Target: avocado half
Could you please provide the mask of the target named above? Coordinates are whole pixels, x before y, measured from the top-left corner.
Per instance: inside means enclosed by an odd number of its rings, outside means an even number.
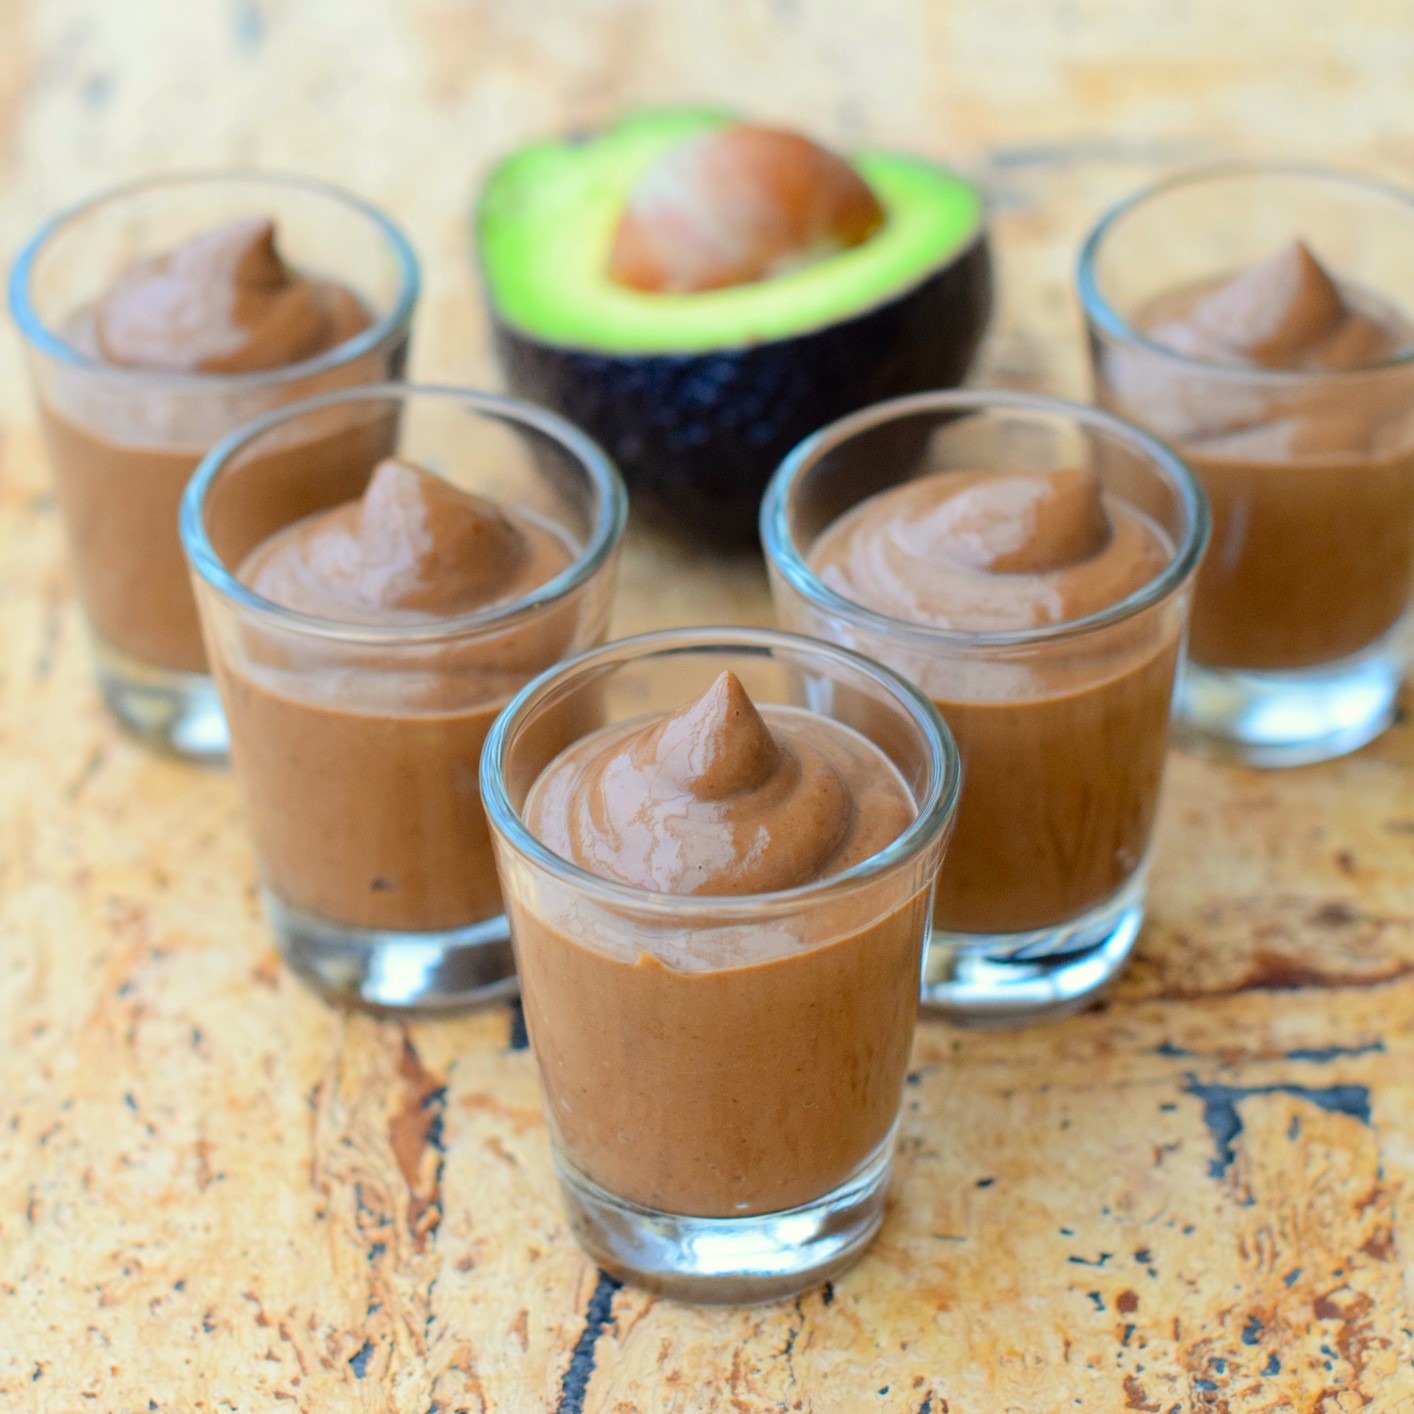
[[[599,134],[533,144],[509,156],[489,175],[476,211],[476,241],[499,361],[512,392],[560,411],[601,443],[621,468],[636,507],[721,548],[754,542],[760,497],[775,467],[802,437],[840,416],[881,399],[961,382],[981,340],[991,307],[991,267],[981,196],[966,180],[932,162],[870,151],[849,158],[885,210],[883,226],[860,245],[758,282],[696,293],[648,293],[618,285],[606,273],[617,223],[639,178],[667,149],[736,118],[716,109],[640,111]]]

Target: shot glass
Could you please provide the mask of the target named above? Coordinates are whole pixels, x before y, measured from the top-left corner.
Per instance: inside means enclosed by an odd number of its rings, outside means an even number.
[[[1333,169],[1236,163],[1190,171],[1141,191],[1105,214],[1086,240],[1078,264],[1078,288],[1088,327],[1096,401],[1154,431],[1181,452],[1207,490],[1213,517],[1212,548],[1198,576],[1187,665],[1178,703],[1185,734],[1225,755],[1259,766],[1301,765],[1350,752],[1377,736],[1393,719],[1397,690],[1409,663],[1414,561],[1414,344],[1374,363],[1330,371],[1234,366],[1175,351],[1146,334],[1156,302],[1175,291],[1232,276],[1300,238],[1356,298],[1414,321],[1414,194]]]
[[[923,1003],[962,1025],[1017,1025],[1082,1009],[1114,982],[1129,958],[1142,922],[1147,864],[1166,754],[1175,671],[1181,653],[1192,578],[1206,540],[1207,514],[1202,493],[1178,457],[1143,432],[1085,406],[1020,393],[966,390],[923,394],[876,405],[826,427],[793,450],[768,487],[761,523],[777,617],[784,627],[844,644],[891,667],[934,700],[957,740],[965,774],[957,826],[938,884],[923,984]],[[1092,467],[1107,492],[1140,510],[1160,532],[1172,554],[1161,573],[1117,603],[1081,619],[1013,632],[931,628],[873,611],[839,594],[812,568],[812,550],[823,531],[863,499],[917,476],[948,470],[1001,473]]]
[[[80,600],[91,632],[99,692],[120,723],[151,744],[193,758],[221,758],[227,750],[227,729],[210,676],[176,524],[182,491],[202,456],[232,430],[273,409],[332,388],[401,377],[420,275],[408,241],[384,215],[355,197],[319,182],[283,176],[219,172],[154,178],[123,186],[85,202],[46,222],[24,248],[10,273],[10,307],[24,340]],[[72,344],[69,323],[130,266],[229,220],[267,216],[275,222],[281,253],[301,274],[346,286],[361,299],[371,320],[359,334],[312,358],[268,371],[228,374],[156,372],[102,362]]]
[[[325,394],[270,414],[224,440],[205,458],[182,499],[181,528],[211,660],[230,724],[233,769],[245,797],[269,921],[285,958],[297,972],[333,997],[383,1009],[459,1007],[514,992],[514,967],[477,774],[482,747],[494,716],[524,683],[549,665],[603,639],[627,500],[616,471],[592,442],[557,416],[516,400],[453,388],[387,384]],[[285,523],[360,493],[379,459],[393,453],[439,474],[452,484],[511,506],[563,536],[575,549],[568,567],[525,597],[457,617],[399,624],[358,624],[291,611],[254,593],[235,573],[255,546]],[[349,454],[336,476],[314,475],[290,488],[290,448],[333,439]]]
[[[919,970],[935,872],[950,828],[960,778],[955,746],[929,701],[885,669],[833,646],[764,629],[696,629],[656,633],[608,644],[543,675],[518,695],[493,726],[482,761],[482,780],[518,962],[529,1037],[539,1065],[555,1159],[571,1229],[597,1263],[641,1285],[694,1302],[745,1302],[777,1298],[823,1280],[858,1257],[880,1225],[917,1007]],[[886,849],[832,878],[773,893],[707,897],[655,893],[592,875],[545,847],[521,814],[531,787],[571,735],[674,707],[706,688],[724,669],[734,671],[756,703],[798,705],[847,724],[878,745],[898,769],[917,805],[914,820]]]

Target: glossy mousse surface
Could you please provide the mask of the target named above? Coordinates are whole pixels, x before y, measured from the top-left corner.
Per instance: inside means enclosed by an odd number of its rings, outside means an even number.
[[[1013,653],[1003,689],[982,690],[964,648],[940,649],[937,661],[923,662],[927,686],[958,741],[965,766],[956,832],[938,882],[934,919],[941,929],[974,934],[1013,934],[1058,925],[1103,902],[1133,874],[1146,852],[1158,801],[1178,643],[1176,627],[1152,643],[1142,633],[1118,656],[1079,645]],[[1120,499],[1106,494],[1088,469],[1064,468],[1042,473],[944,471],[908,482],[863,501],[825,531],[810,553],[811,564],[823,581],[849,600],[909,624],[967,632],[1018,631],[1071,622],[1120,602],[1161,573],[1173,551],[1157,527]],[[926,651],[901,643],[874,649],[903,672],[916,671]]]
[[[844,1180],[887,1140],[897,1111],[914,1021],[927,894],[924,890],[871,915],[849,896],[825,901],[807,942],[764,903],[758,924],[660,931],[651,947],[592,937],[567,919],[542,920],[532,908],[517,916],[515,937],[527,1018],[554,1124],[567,1157],[595,1182],[621,1197],[669,1212],[721,1216],[778,1211],[820,1197]],[[618,724],[578,741],[549,765],[526,800],[526,824],[553,850],[597,875],[644,890],[705,900],[794,888],[837,875],[892,843],[915,818],[914,800],[882,751],[849,728],[800,708],[755,707],[736,677],[724,673],[699,697],[665,717]]]
[[[377,645],[330,655],[285,634],[262,643],[258,626],[245,630],[253,646],[246,660],[220,669],[232,729],[233,751],[266,884],[286,903],[319,917],[359,927],[414,931],[457,927],[500,912],[500,896],[476,777],[482,745],[499,707],[526,678],[567,651],[575,623],[572,612],[549,612],[488,643],[448,641],[412,647]],[[546,527],[450,485],[408,462],[381,462],[362,497],[295,523],[260,545],[240,568],[240,578],[257,593],[287,609],[348,623],[391,627],[450,619],[519,598],[558,574],[572,559],[572,547]]]

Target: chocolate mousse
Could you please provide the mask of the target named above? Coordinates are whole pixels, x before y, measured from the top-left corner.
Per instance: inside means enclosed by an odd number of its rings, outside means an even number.
[[[293,523],[262,542],[239,567],[238,577],[257,594],[286,609],[340,623],[388,630],[449,621],[448,635],[428,642],[358,644],[333,657],[319,642],[250,623],[242,629],[240,651],[218,654],[217,671],[231,726],[233,760],[243,787],[265,884],[284,905],[348,926],[401,931],[447,930],[494,916],[502,909],[476,777],[483,741],[500,706],[532,675],[567,652],[577,624],[572,600],[497,634],[457,634],[450,621],[520,599],[558,575],[572,560],[575,547],[544,523],[466,492],[407,462],[386,459],[377,467],[362,497]]]
[[[261,389],[229,382],[229,377],[283,369],[333,350],[368,327],[371,314],[352,290],[293,271],[280,257],[271,221],[255,218],[225,224],[121,273],[97,300],[74,313],[60,332],[68,344],[95,364],[154,375],[146,382],[101,381],[88,370],[62,370],[40,386],[41,418],[71,544],[80,597],[99,640],[146,664],[178,671],[204,671],[205,655],[176,525],[181,492],[200,458],[226,431],[279,404],[343,382],[373,381],[389,372],[385,355],[371,355],[330,377],[293,380]],[[298,510],[356,494],[374,460],[391,446],[391,426],[333,426],[325,439],[286,448],[270,484],[284,484]]]
[[[937,665],[901,646],[895,666],[934,696],[958,743],[965,769],[957,826],[936,890],[934,922],[944,930],[975,934],[1006,934],[1041,929],[1077,917],[1111,896],[1143,862],[1152,829],[1165,753],[1171,693],[1179,645],[1177,627],[1160,639],[1138,627],[1100,652],[1085,646],[1020,648],[1004,665],[969,660],[964,649]],[[1022,631],[1072,622],[1117,604],[1161,573],[1174,553],[1162,530],[1128,503],[1107,493],[1088,469],[1064,468],[1044,473],[947,471],[929,474],[868,498],[827,528],[813,548],[809,562],[825,584],[856,604],[905,622],[965,633]]]
[[[1246,379],[1151,354],[1114,355],[1102,362],[1101,397],[1178,445],[1206,488],[1214,517],[1211,547],[1199,574],[1189,647],[1196,662],[1215,667],[1281,670],[1333,662],[1372,644],[1398,622],[1414,592],[1414,374],[1405,368],[1377,369],[1414,339],[1414,328],[1403,314],[1333,276],[1305,244],[1294,241],[1265,261],[1235,275],[1169,290],[1140,311],[1135,323],[1156,343],[1204,364],[1253,373]]]
[[[915,1015],[927,888],[880,917],[850,893],[824,903],[820,938],[803,937],[764,906],[758,927],[687,925],[636,938],[627,920],[596,934],[580,911],[567,928],[524,910],[516,916],[515,941],[527,1022],[562,1150],[587,1177],[619,1198],[670,1213],[722,1217],[775,1212],[817,1199],[843,1182],[886,1142],[897,1113]],[[596,876],[655,894],[713,898],[770,893],[828,879],[882,851],[908,828],[916,813],[911,793],[883,752],[849,727],[801,708],[754,705],[736,676],[724,672],[702,695],[670,714],[616,724],[584,736],[552,760],[531,789],[523,813],[528,828],[552,851]]]

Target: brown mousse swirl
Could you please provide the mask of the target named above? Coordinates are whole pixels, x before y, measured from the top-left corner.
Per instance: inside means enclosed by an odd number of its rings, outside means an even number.
[[[1146,321],[1151,338],[1180,353],[1238,366],[1315,371],[1349,370],[1376,362],[1392,353],[1404,338],[1402,329],[1357,307],[1303,241],[1293,240],[1271,257],[1217,284],[1184,291],[1179,306],[1156,304]]]
[[[1188,357],[1229,367],[1322,375],[1376,367],[1410,343],[1414,329],[1394,308],[1334,278],[1304,242],[1295,239],[1268,259],[1231,277],[1184,286],[1160,296],[1138,314],[1137,323],[1153,341]],[[1267,388],[1194,375],[1186,377],[1147,357],[1114,359],[1109,376],[1126,401],[1163,435],[1239,461],[1376,455],[1407,445],[1408,404],[1404,380],[1369,376],[1357,383],[1309,381]]]
[[[735,675],[724,671],[703,694],[666,716],[586,738],[556,759],[538,781],[526,807],[527,823],[548,847],[595,875],[657,892],[682,895],[737,895],[790,889],[838,873],[880,851],[908,827],[912,810],[897,778],[879,779],[877,753],[837,724],[791,709],[770,709],[769,723]]]
[[[827,529],[810,556],[823,582],[851,601],[894,618],[933,627],[983,632],[1021,630],[1075,620],[1116,604],[1160,573],[1170,556],[1167,547],[1152,525],[1104,494],[1096,476],[1086,469],[1064,468],[1048,472],[989,473],[960,470],[929,474],[869,498]]]
[[[348,340],[369,325],[368,312],[345,287],[306,278],[285,264],[277,250],[274,224],[266,218],[240,219],[205,232],[170,251],[128,267],[95,303],[79,312],[68,334],[85,353],[112,364],[159,372],[233,374],[273,369],[306,361]]]
[[[560,573],[569,558],[567,546],[547,530],[523,518],[512,519],[491,501],[459,489],[412,463],[390,458],[378,464],[363,496],[295,523],[261,544],[240,568],[239,576],[254,592],[290,610],[350,622],[422,621],[459,616],[522,597]]]

